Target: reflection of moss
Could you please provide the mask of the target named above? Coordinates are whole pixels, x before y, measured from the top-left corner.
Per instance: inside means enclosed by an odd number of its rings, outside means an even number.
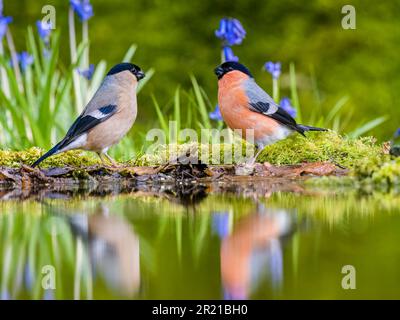
[[[380,158],[373,158],[367,159],[355,167],[354,175],[358,177],[363,178],[368,182],[371,182],[375,184],[386,184],[391,185],[396,184],[400,184],[400,158],[392,159],[388,156]]]

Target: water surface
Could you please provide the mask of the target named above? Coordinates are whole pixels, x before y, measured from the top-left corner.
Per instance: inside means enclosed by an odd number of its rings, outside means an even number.
[[[290,188],[258,187],[252,184],[243,187],[233,186],[222,189],[218,186],[188,189],[147,189],[146,192],[134,190],[126,194],[112,194],[96,196],[51,193],[23,200],[13,199],[0,201],[0,280],[1,298],[6,299],[254,299],[400,298],[400,200],[397,194],[362,193],[357,191],[309,190]],[[356,289],[344,289],[342,268],[347,265],[354,267]]]

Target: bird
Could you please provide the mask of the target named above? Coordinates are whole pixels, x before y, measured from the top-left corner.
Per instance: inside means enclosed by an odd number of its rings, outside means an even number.
[[[229,128],[240,131],[244,139],[250,140],[248,134],[246,138],[246,130],[252,129],[254,134],[254,141],[258,150],[251,162],[253,164],[264,147],[286,138],[293,133],[296,132],[304,136],[306,131],[328,131],[325,129],[299,124],[257,84],[249,69],[239,62],[227,61],[215,68],[214,72],[218,79],[218,103],[223,120]]]
[[[398,128],[393,136],[393,137],[390,143],[390,153],[391,155],[396,157],[400,156],[400,128]]]
[[[117,166],[116,162],[107,154],[108,149],[119,142],[127,133],[131,128],[136,119],[137,113],[137,104],[136,93],[138,82],[146,76],[140,67],[134,64],[133,63],[120,63],[111,68],[105,77],[97,91],[67,132],[64,138],[31,165],[36,168],[43,160],[49,157],[69,150],[78,149],[96,152],[104,165],[105,162],[104,156],[113,166]]]

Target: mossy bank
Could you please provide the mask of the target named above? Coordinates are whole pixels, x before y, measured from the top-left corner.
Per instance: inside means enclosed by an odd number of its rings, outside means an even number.
[[[395,184],[400,184],[400,158],[390,157],[384,143],[379,145],[373,137],[366,137],[355,139],[351,139],[341,136],[334,132],[330,131],[323,133],[309,133],[307,138],[297,135],[269,146],[260,154],[257,162],[266,162],[276,165],[289,165],[307,162],[331,162],[341,167],[349,169],[349,176],[361,180],[367,180],[374,183]],[[132,157],[132,159],[124,164],[145,166],[166,164],[171,157],[172,148],[175,154],[182,154],[186,152],[197,153],[198,157],[204,159],[204,153],[207,148],[208,163],[216,165],[216,158],[224,159],[223,155],[226,151],[226,145],[200,145],[192,143],[179,145],[160,146],[155,152]],[[98,157],[92,153],[80,151],[71,151],[51,157],[42,163],[44,168],[69,166],[78,167],[85,167],[100,164]],[[22,151],[14,151],[0,150],[0,167],[17,168],[22,164],[29,165],[35,161],[39,156],[43,154],[44,150],[35,147]],[[244,144],[238,143],[239,148],[243,148]]]

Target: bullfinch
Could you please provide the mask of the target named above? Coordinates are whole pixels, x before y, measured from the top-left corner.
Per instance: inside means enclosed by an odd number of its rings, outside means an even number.
[[[237,62],[228,61],[217,67],[214,71],[218,79],[218,102],[221,114],[228,127],[241,130],[243,138],[246,138],[246,129],[254,129],[254,140],[258,150],[257,154],[253,159],[253,163],[264,147],[286,138],[293,133],[297,132],[302,135],[307,131],[327,131],[325,129],[297,124],[295,120],[268,95],[255,81],[249,70],[243,65]]]
[[[145,75],[138,66],[130,63],[120,63],[111,68],[98,89],[81,114],[72,125],[64,138],[51,149],[31,165],[34,167],[50,156],[73,149],[79,149],[93,151],[97,153],[104,163],[104,156],[114,165],[116,165],[115,161],[107,154],[107,150],[113,145],[119,142],[131,128],[136,118],[137,112],[137,108],[136,91],[138,83]]]
[[[400,156],[400,127],[395,133],[392,140],[391,139],[390,148],[390,154],[394,156]]]

